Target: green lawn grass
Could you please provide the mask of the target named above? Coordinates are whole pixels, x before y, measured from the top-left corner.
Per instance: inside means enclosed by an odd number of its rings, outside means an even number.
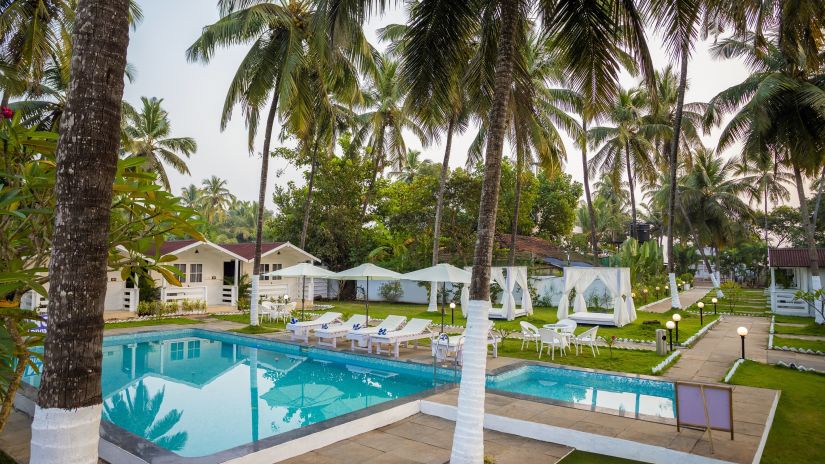
[[[814,318],[812,317],[788,316],[786,315],[775,315],[774,319],[776,323],[806,324],[814,323]]]
[[[180,325],[199,324],[204,322],[199,320],[181,317],[172,317],[170,318],[148,319],[132,321],[109,323],[105,324],[105,329],[111,329],[128,328],[161,325]]]
[[[560,461],[560,464],[633,464],[640,463],[640,461],[631,460],[599,454],[586,452],[578,450],[574,450],[572,453],[568,454],[565,458]]]
[[[277,331],[278,329],[260,325],[256,326],[249,325],[243,328],[235,329],[231,329],[230,331],[239,333],[248,334],[259,334],[272,333]]]
[[[816,351],[825,352],[825,340],[807,340],[775,336],[773,340],[773,345],[776,347],[781,347],[786,346],[790,348],[792,347],[804,349],[810,349]]]
[[[805,320],[797,323],[807,323],[807,325],[799,327],[793,326],[787,326],[775,324],[774,329],[776,334],[787,334],[804,335],[825,336],[825,325],[817,324],[813,322],[813,318],[800,318]]]
[[[825,417],[821,405],[821,394],[825,389],[825,375],[808,372],[800,372],[792,369],[761,364],[747,360],[736,372],[732,380],[734,384],[782,390],[778,407],[761,462],[765,464],[808,463],[825,462],[825,436],[822,432],[825,428]]]
[[[498,355],[502,356],[530,360],[536,360],[572,366],[628,373],[652,375],[652,368],[663,361],[665,357],[659,356],[654,351],[648,350],[612,349],[612,357],[607,347],[599,347],[600,354],[594,357],[589,347],[585,346],[580,354],[576,355],[573,346],[564,357],[556,350],[555,359],[551,360],[550,355],[544,352],[540,360],[533,344],[521,351],[521,340],[507,340],[499,346]]]

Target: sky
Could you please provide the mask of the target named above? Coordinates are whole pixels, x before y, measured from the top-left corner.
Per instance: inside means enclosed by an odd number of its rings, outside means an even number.
[[[261,158],[250,154],[247,145],[247,134],[240,111],[233,113],[234,118],[223,132],[219,126],[226,89],[246,50],[243,45],[219,50],[209,64],[187,62],[184,51],[199,37],[202,27],[218,20],[218,11],[214,1],[192,0],[144,0],[140,2],[144,14],[143,22],[131,34],[127,61],[137,69],[136,79],[126,85],[124,99],[137,106],[142,96],[162,98],[172,124],[172,137],[194,137],[199,149],[188,162],[191,175],[182,175],[170,170],[169,175],[173,193],[190,184],[200,185],[203,179],[215,175],[227,180],[230,189],[240,200],[257,200]],[[710,56],[707,42],[698,44],[689,64],[687,102],[707,101],[721,91],[744,80],[748,73],[744,63],[734,60],[714,60]],[[302,172],[281,159],[275,158],[271,160],[267,200],[268,207],[272,207],[271,193],[273,184],[283,185],[290,180],[302,182]],[[372,18],[365,28],[370,41],[381,49],[385,46],[378,43],[375,30],[387,24],[405,22],[405,15],[400,7],[381,16]],[[464,165],[468,149],[477,129],[471,126],[466,132],[454,138],[450,165],[454,168]],[[406,140],[409,148],[420,149],[424,157],[440,163],[443,155],[443,142],[423,148],[411,134]],[[565,169],[577,182],[582,180],[580,157],[569,138],[565,138],[569,160]],[[666,66],[669,60],[659,38],[652,35],[649,39],[654,64],[658,69]],[[715,146],[718,129],[704,139],[707,146]],[[636,80],[627,75],[622,77],[622,84],[628,87],[637,84]],[[257,138],[255,146],[256,153],[260,153],[262,136]],[[722,156],[732,156],[735,148]],[[505,147],[505,157],[511,153]]]

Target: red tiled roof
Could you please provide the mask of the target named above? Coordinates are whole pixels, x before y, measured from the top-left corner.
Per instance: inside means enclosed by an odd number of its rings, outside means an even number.
[[[197,242],[197,240],[191,239],[186,240],[173,240],[164,242],[161,246],[158,254],[161,256],[171,253]],[[145,253],[146,256],[153,256],[157,253],[153,244]]]
[[[250,260],[254,258],[255,254],[255,243],[239,243],[235,244],[219,244],[219,246],[237,255],[241,256],[245,259]],[[271,243],[262,243],[262,255],[284,244],[284,242],[275,242]]]
[[[516,236],[515,247],[517,252],[528,252],[542,257],[553,256],[557,253],[561,252],[560,248],[556,247],[546,240],[538,237],[518,235]],[[512,234],[496,234],[496,238],[500,247],[509,248],[511,244]]]
[[[769,249],[769,262],[772,267],[809,267],[810,260],[807,248],[784,248],[780,249]],[[819,266],[825,267],[825,248],[817,248]]]

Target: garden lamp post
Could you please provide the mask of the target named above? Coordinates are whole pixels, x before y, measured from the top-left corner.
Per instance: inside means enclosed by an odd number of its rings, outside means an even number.
[[[676,324],[672,321],[667,321],[666,324],[666,328],[668,329],[669,345],[669,350],[673,352],[673,330]]]
[[[697,305],[699,309],[700,315],[700,326],[703,326],[703,315],[704,303],[700,301]]]
[[[647,299],[648,289],[646,288],[643,289],[644,299],[644,303],[647,303]]]
[[[679,323],[681,319],[681,315],[677,313],[674,313],[672,317],[673,321],[675,324],[675,338],[678,345],[679,339]]]
[[[655,294],[656,298],[659,298],[660,294],[660,287],[658,286],[655,287],[656,292]]]
[[[454,325],[454,314],[456,306],[457,305],[453,302],[451,302],[449,306],[451,310],[451,325]]]
[[[745,337],[747,336],[748,332],[747,328],[745,327],[738,327],[737,332],[737,333],[741,338],[741,359],[745,360]]]
[[[718,314],[717,313],[717,307],[718,299],[715,297],[713,297],[711,301],[713,303],[714,307],[714,315]]]

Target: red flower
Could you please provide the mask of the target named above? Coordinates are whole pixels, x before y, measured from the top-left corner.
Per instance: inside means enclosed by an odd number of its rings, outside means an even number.
[[[12,119],[14,115],[14,110],[8,107],[4,106],[3,106],[1,107],[0,108],[0,117],[1,115],[3,119]]]

